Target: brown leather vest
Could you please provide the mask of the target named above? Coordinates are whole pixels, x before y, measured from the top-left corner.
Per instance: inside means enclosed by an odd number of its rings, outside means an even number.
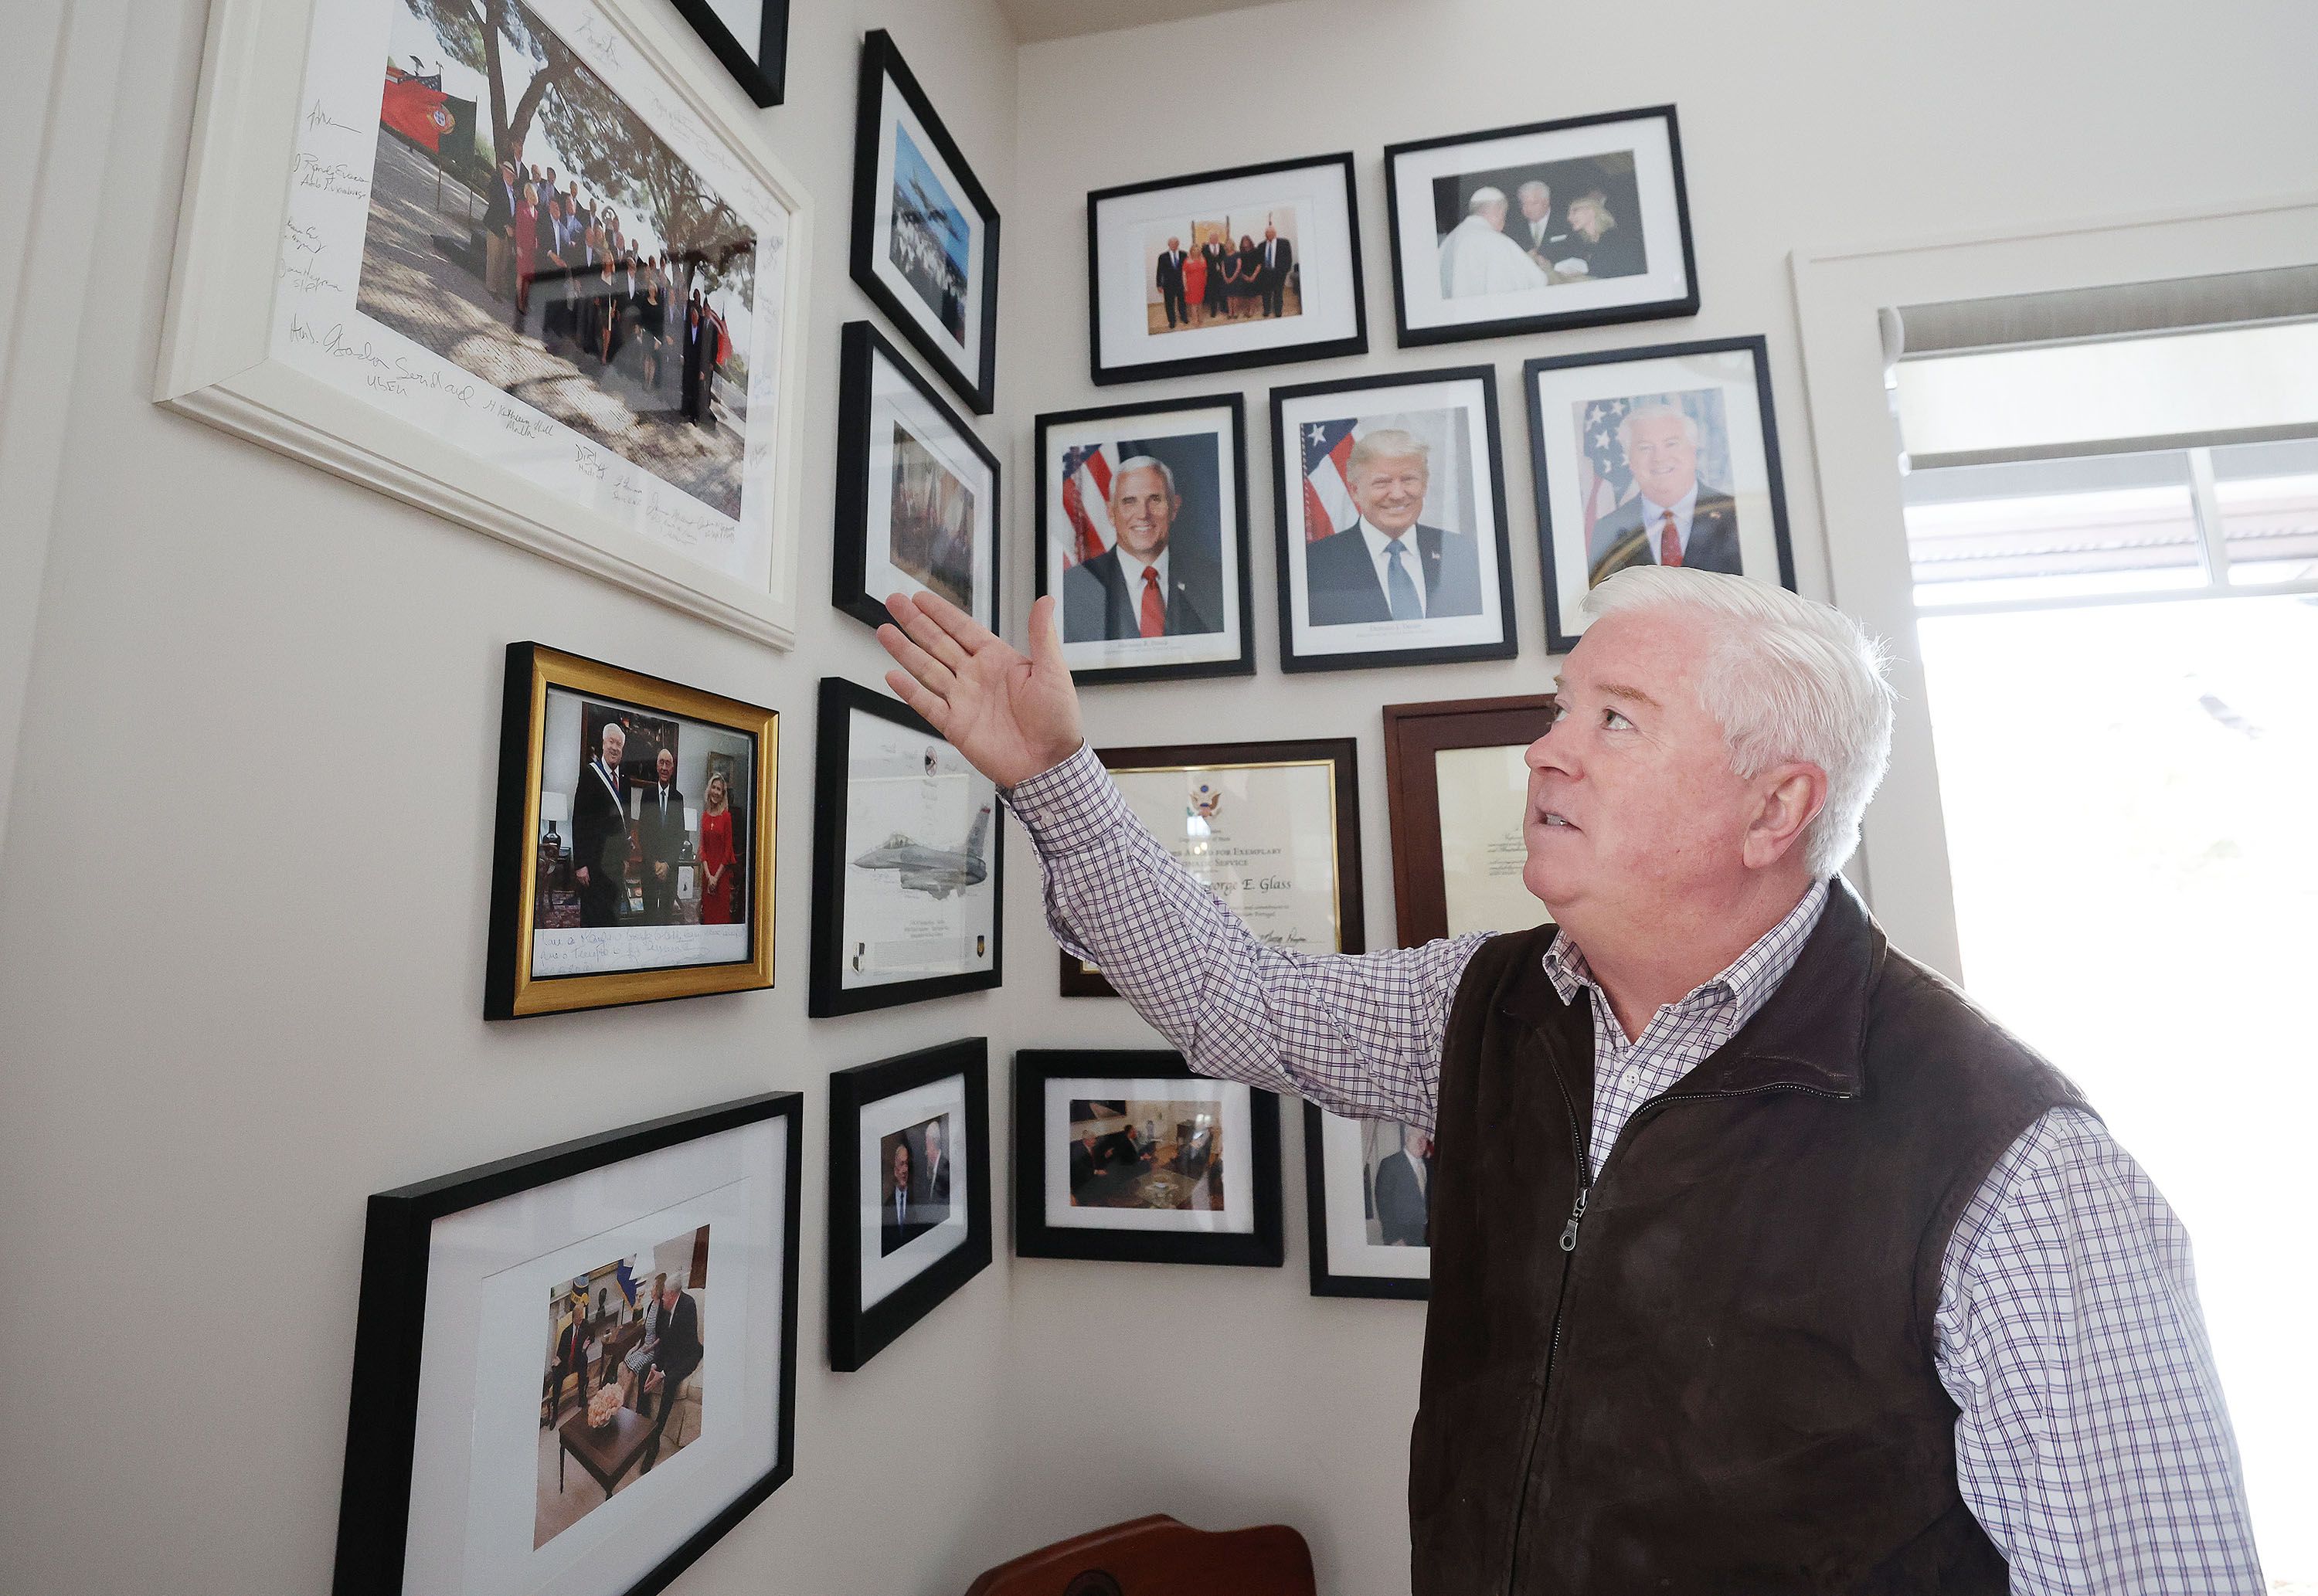
[[[1444,1046],[1432,1206],[1433,1287],[1409,1485],[1416,1596],[1572,1596],[1631,1592],[2005,1592],[2007,1566],[1958,1494],[1953,1433],[1957,1411],[1936,1376],[1934,1323],[1944,1251],[1956,1220],[1999,1155],[2046,1108],[2083,1101],[2067,1080],[1935,974],[1895,951],[1840,881],[1791,974],[1730,1043],[1632,1116],[1578,1206],[1593,1095],[1592,1018],[1585,998],[1565,1006],[1541,965],[1553,928],[1492,938],[1476,954],[1458,991]]]

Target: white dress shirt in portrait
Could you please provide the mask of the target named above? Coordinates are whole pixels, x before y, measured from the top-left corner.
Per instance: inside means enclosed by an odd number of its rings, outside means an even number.
[[[1426,577],[1421,564],[1421,552],[1414,534],[1414,525],[1397,540],[1375,528],[1362,517],[1359,524],[1380,586],[1389,604],[1392,590],[1389,573],[1394,562],[1391,551],[1396,540],[1406,551],[1400,561],[1414,589],[1420,619],[1426,614]]]

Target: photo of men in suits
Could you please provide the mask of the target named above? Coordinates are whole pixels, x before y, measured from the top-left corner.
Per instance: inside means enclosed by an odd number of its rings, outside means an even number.
[[[1152,453],[1137,453],[1119,462],[1109,474],[1108,518],[1114,541],[1101,553],[1068,568],[1064,573],[1061,607],[1065,643],[1214,633],[1223,625],[1223,587],[1216,505],[1198,504],[1189,520],[1174,469]],[[1213,453],[1213,440],[1192,438],[1185,441]],[[1177,536],[1179,522],[1190,535]]]
[[[1589,587],[1626,567],[1656,563],[1743,575],[1736,500],[1729,489],[1701,480],[1699,459],[1703,434],[1698,420],[1686,409],[1663,400],[1631,403],[1616,423],[1615,436],[1633,490],[1631,497],[1595,522],[1589,543]]]
[[[699,1366],[704,1355],[697,1302],[683,1289],[684,1277],[680,1274],[669,1277],[661,1299],[657,1340],[638,1405],[651,1404],[653,1416],[651,1433],[638,1472],[648,1474],[659,1457],[671,1412],[678,1401],[684,1383]]]
[[[1420,1130],[1402,1125],[1400,1146],[1375,1161],[1371,1173],[1372,1242],[1382,1246],[1428,1246],[1429,1197],[1433,1170],[1433,1143],[1430,1135]],[[1379,1122],[1379,1132],[1396,1128]]]
[[[1422,519],[1431,485],[1431,448],[1407,430],[1381,426],[1357,436],[1344,462],[1343,481],[1359,515],[1352,525],[1305,544],[1309,624],[1316,626],[1478,614],[1484,609],[1477,536],[1425,524]]]
[[[1171,236],[1159,258],[1154,280],[1162,295],[1169,329],[1190,322],[1190,309],[1185,292],[1184,267],[1187,257],[1179,237]]]
[[[881,1186],[880,1257],[889,1255],[934,1227],[946,1214],[938,1217],[926,1213],[912,1171],[917,1166],[905,1132],[896,1132],[881,1140],[884,1177]]]
[[[617,722],[606,722],[601,730],[597,756],[581,770],[573,793],[571,811],[573,876],[579,890],[582,928],[616,927],[625,908],[628,842],[624,778],[620,767],[627,737]]]
[[[1147,334],[1155,336],[1230,327],[1235,324],[1300,318],[1303,310],[1298,243],[1298,205],[1289,203],[1207,217],[1163,217],[1143,225],[1141,239]]]
[[[638,830],[643,865],[643,925],[672,925],[682,858],[687,833],[683,794],[675,785],[677,755],[673,749],[663,746],[656,756],[656,783],[642,793]]]
[[[1276,224],[1267,221],[1262,243],[1257,247],[1257,282],[1264,318],[1281,317],[1286,289],[1294,261],[1293,245],[1279,236]]]

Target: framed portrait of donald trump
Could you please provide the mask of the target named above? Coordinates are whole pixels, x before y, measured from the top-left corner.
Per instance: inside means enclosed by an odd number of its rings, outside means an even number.
[[[1282,669],[1304,671],[1511,658],[1516,653],[1494,369],[1484,365],[1277,389],[1271,391]]]
[[[1755,336],[1531,360],[1524,367],[1550,652],[1567,652],[1585,627],[1580,606],[1588,589],[1617,571],[1639,564],[1684,565],[1796,586],[1764,340]]]

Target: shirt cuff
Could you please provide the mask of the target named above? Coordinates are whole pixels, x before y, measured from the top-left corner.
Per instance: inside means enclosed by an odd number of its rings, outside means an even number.
[[[1122,827],[1135,824],[1132,812],[1092,747],[1083,743],[1075,752],[1056,766],[1026,779],[1002,794],[1008,806],[1024,826],[1041,857],[1053,857],[1077,852],[1113,838]]]

